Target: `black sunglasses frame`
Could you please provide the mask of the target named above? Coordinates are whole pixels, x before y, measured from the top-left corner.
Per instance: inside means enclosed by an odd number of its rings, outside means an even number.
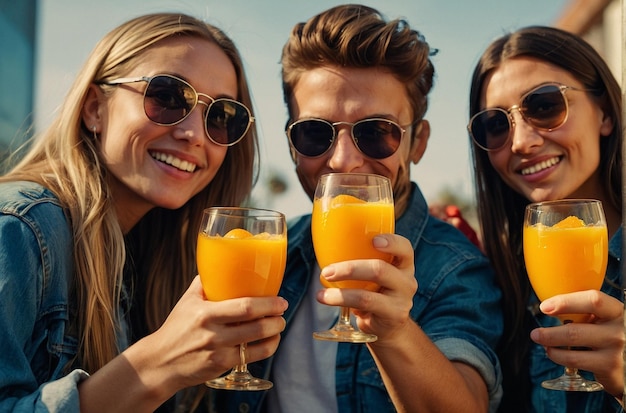
[[[100,84],[115,86],[129,83],[146,82],[147,86],[143,92],[143,106],[146,117],[152,122],[158,125],[165,126],[172,126],[182,122],[187,118],[199,103],[208,106],[204,115],[204,126],[205,132],[210,141],[220,146],[233,146],[242,140],[249,130],[252,124],[255,120],[250,111],[244,104],[233,99],[225,98],[214,98],[206,94],[200,93],[190,84],[186,81],[176,76],[168,74],[158,74],[151,76],[146,76],[126,78],[120,78],[108,81],[96,82]],[[193,92],[193,104],[188,108],[179,108],[186,110],[180,119],[170,122],[160,122],[151,116],[147,107],[150,97],[149,93],[151,85],[154,85],[154,80],[160,78],[166,78],[170,81],[173,80],[181,84],[187,89]],[[214,129],[209,123],[213,121],[209,117],[212,109],[216,103],[225,103],[243,109],[247,119],[240,120],[248,122],[239,135],[233,139],[226,137],[226,142],[222,142],[211,135],[208,129]],[[199,99],[200,95],[210,100],[210,104]],[[189,104],[187,96],[183,93],[183,100]],[[227,136],[229,132],[228,128],[225,128]]]
[[[375,159],[384,159],[394,154],[399,148],[403,137],[407,128],[413,125],[413,123],[403,126],[391,120],[383,118],[371,118],[363,119],[353,123],[349,122],[331,122],[323,119],[315,118],[305,118],[293,122],[288,125],[285,131],[291,145],[297,153],[305,157],[312,158],[320,157],[327,153],[333,146],[337,136],[337,126],[344,125],[350,126],[350,135],[357,149],[366,156]],[[397,129],[399,134],[398,138],[393,140],[396,144],[388,150],[381,153],[370,153],[370,147],[363,148],[359,144],[359,139],[355,134],[355,129],[365,124],[369,124],[374,122],[382,122]],[[294,127],[310,122],[314,122],[328,126],[331,133],[328,137],[327,146],[320,153],[310,154],[304,153],[292,135]],[[384,148],[383,143],[389,142],[386,140],[378,140],[376,149]],[[389,135],[393,135],[392,131]]]

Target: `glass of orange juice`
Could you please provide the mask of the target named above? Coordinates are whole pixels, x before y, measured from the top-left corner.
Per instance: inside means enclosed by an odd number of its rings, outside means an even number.
[[[287,241],[285,217],[281,212],[261,209],[229,207],[215,207],[204,210],[198,237],[197,250],[197,262],[198,270],[206,297],[211,301],[218,301],[242,297],[275,296],[278,292],[283,278],[286,262]],[[246,343],[241,343],[240,348],[241,363],[225,376],[206,382],[207,386],[220,389],[237,390],[266,390],[273,386],[272,382],[253,377],[248,371],[245,359]]]
[[[321,176],[317,185],[313,203],[312,224],[312,234],[314,249],[320,269],[337,262],[362,259],[380,259],[391,263],[393,257],[389,254],[383,253],[373,248],[372,241],[375,236],[382,233],[393,233],[395,222],[393,197],[390,180],[380,175],[347,173],[332,173]],[[329,330],[312,334],[316,339],[333,341],[359,343],[373,342],[377,339],[376,335],[363,333],[354,327],[350,321],[350,308],[342,306],[338,322]],[[379,286],[372,282],[356,280],[329,282],[320,276],[322,284],[326,287],[378,290]]]
[[[544,300],[556,295],[592,289],[599,290],[602,285],[608,261],[608,236],[606,222],[601,202],[597,200],[575,199],[532,203],[526,207],[523,232],[523,249],[527,272],[532,286],[539,299]],[[602,385],[595,381],[586,379],[579,375],[577,369],[565,367],[565,372],[561,377],[543,382],[542,386],[549,389],[572,391],[598,391],[603,389]],[[563,314],[558,317],[563,323],[587,322],[589,314]]]

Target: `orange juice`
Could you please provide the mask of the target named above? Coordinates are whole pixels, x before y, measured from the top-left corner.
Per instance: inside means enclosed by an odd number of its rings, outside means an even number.
[[[608,238],[606,226],[585,226],[583,222],[574,217],[569,217],[559,223],[551,227],[540,224],[524,227],[523,240],[524,255],[529,278],[535,292],[541,301],[558,294],[594,289],[600,289],[605,275],[608,257]],[[587,315],[563,315],[558,318],[572,320],[576,322],[586,321]]]
[[[372,244],[373,237],[382,233],[394,233],[394,208],[393,203],[376,202],[367,202],[348,195],[340,195],[331,199],[328,205],[322,205],[325,198],[316,199],[313,204],[312,223],[312,235],[316,257],[321,268],[335,262],[358,259],[381,259],[391,263],[392,256],[375,249]],[[362,288],[374,291],[378,290],[378,285],[370,282],[353,280],[331,283],[320,277],[323,285],[327,287],[350,288]]]
[[[197,254],[197,265],[207,300],[216,301],[241,297],[264,296],[274,296],[278,293],[284,273],[286,262],[286,236],[263,234],[253,236],[244,230],[235,230],[225,236],[209,236],[200,232],[198,237]]]

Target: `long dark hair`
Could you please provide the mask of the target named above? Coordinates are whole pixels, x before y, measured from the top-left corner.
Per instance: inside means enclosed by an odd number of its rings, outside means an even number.
[[[478,213],[486,251],[497,274],[499,284],[502,289],[505,329],[498,351],[503,369],[505,394],[500,411],[511,412],[524,407],[528,393],[528,373],[525,369],[528,343],[528,329],[529,315],[527,307],[531,289],[524,266],[521,231],[525,207],[529,202],[526,198],[509,187],[501,178],[491,164],[486,151],[471,145],[477,198]],[[607,65],[593,47],[578,36],[556,28],[531,26],[503,36],[494,41],[483,53],[473,73],[470,94],[470,117],[481,110],[481,96],[485,79],[505,61],[514,57],[525,56],[536,58],[566,70],[579,80],[586,88],[598,91],[598,100],[603,109],[615,122],[611,135],[600,140],[600,167],[601,181],[613,207],[621,211],[621,136],[622,132],[620,87]]]

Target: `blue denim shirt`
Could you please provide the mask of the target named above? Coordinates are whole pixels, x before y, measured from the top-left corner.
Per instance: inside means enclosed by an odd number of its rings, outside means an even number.
[[[624,412],[623,408],[615,398],[606,392],[593,392],[589,393],[556,391],[545,389],[540,385],[542,381],[560,376],[564,371],[564,367],[553,362],[548,358],[543,347],[531,341],[530,356],[529,362],[530,368],[532,412],[552,412],[556,413],[563,412],[589,413],[612,412]],[[620,265],[622,246],[622,231],[621,227],[611,239],[609,245],[609,257],[605,280],[602,287],[602,291],[623,301],[624,297],[621,291],[621,276]],[[532,296],[529,307],[534,315],[537,325],[545,327],[554,326],[559,324],[558,318],[546,316],[537,309],[538,301],[537,296]],[[588,379],[594,377],[587,372],[579,372]]]
[[[84,371],[75,370],[68,374],[62,371],[77,350],[77,341],[66,332],[68,317],[68,285],[73,273],[73,240],[68,221],[56,197],[48,190],[33,182],[0,183],[0,332],[0,411],[25,412],[79,412],[77,383],[88,376]]]
[[[410,240],[414,249],[415,276],[419,285],[410,315],[449,359],[464,362],[475,367],[487,383],[492,411],[498,406],[501,395],[501,373],[494,349],[502,332],[502,318],[500,306],[500,290],[495,286],[494,275],[486,258],[457,229],[430,216],[427,205],[418,187],[414,183],[408,210],[396,221],[396,232]],[[362,344],[339,343],[335,370],[338,411],[344,413],[376,413],[395,412],[377,367],[366,346]],[[279,295],[288,300],[289,307],[285,315],[287,326],[283,334],[289,334],[290,323],[306,292],[315,263],[310,227],[310,214],[290,223],[288,238],[288,260],[284,279]],[[232,392],[211,390],[212,412],[262,412],[266,392]],[[249,365],[252,374],[258,377],[270,378],[273,358]]]

